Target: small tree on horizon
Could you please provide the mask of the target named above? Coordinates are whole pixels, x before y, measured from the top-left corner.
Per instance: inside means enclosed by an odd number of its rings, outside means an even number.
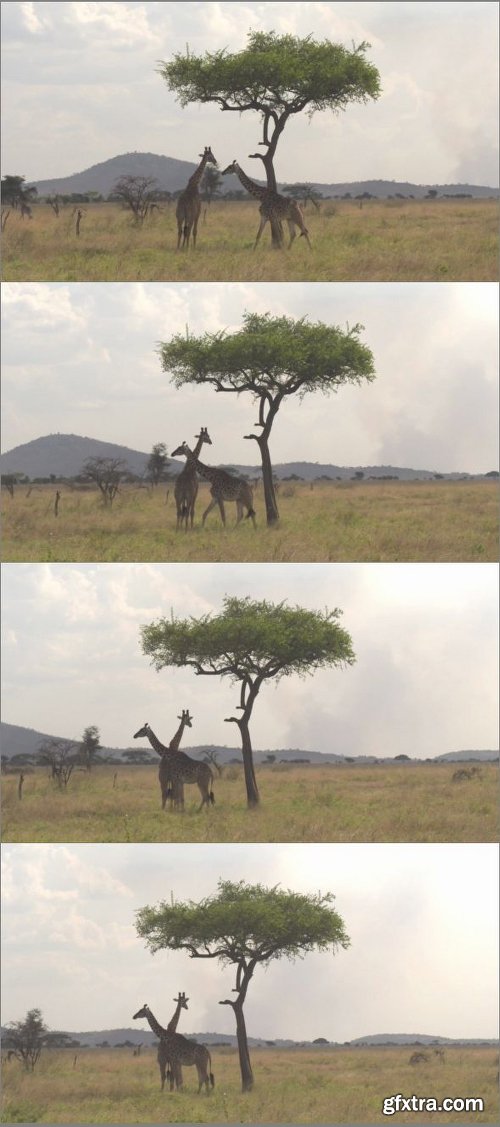
[[[144,176],[124,175],[116,181],[112,191],[112,196],[121,200],[124,207],[131,211],[137,225],[141,226],[152,206],[157,199],[157,192],[158,184],[155,178]]]
[[[243,1093],[253,1088],[254,1081],[248,1046],[244,1009],[248,988],[256,968],[261,964],[267,967],[274,959],[285,958],[293,961],[314,950],[336,952],[339,947],[346,949],[351,944],[342,919],[332,906],[335,896],[331,893],[303,894],[274,887],[219,880],[217,893],[197,903],[190,901],[177,904],[161,902],[155,907],[146,906],[137,912],[137,930],[153,954],[160,950],[185,950],[192,959],[216,959],[223,967],[234,966],[236,971],[235,984],[232,992],[237,997],[223,1000],[218,1004],[231,1006],[235,1015],[240,1067]]]
[[[158,486],[161,481],[164,477],[168,465],[167,448],[165,442],[160,442],[153,445],[151,453],[149,456],[146,468],[146,475],[154,487]]]
[[[176,96],[183,107],[191,103],[217,103],[223,112],[258,112],[262,125],[262,140],[257,143],[265,151],[249,154],[250,159],[260,159],[264,164],[268,189],[277,191],[274,161],[279,139],[291,117],[305,111],[310,119],[315,112],[326,110],[341,112],[352,102],[366,103],[370,99],[376,100],[380,93],[380,77],[377,68],[366,60],[365,55],[370,45],[364,41],[350,50],[342,45],[328,41],[316,42],[311,35],[301,38],[288,34],[280,35],[275,32],[249,31],[246,46],[239,52],[231,53],[225,48],[198,57],[188,50],[183,54],[176,54],[170,62],[162,61],[158,69],[168,87]],[[273,224],[273,246],[282,246],[279,224]]]
[[[90,774],[97,752],[101,749],[99,729],[94,725],[85,728],[80,747],[80,756],[87,770]]]
[[[158,350],[164,372],[170,373],[175,386],[179,388],[187,384],[211,384],[217,393],[240,394],[247,391],[258,404],[258,433],[243,436],[258,443],[261,458],[267,523],[273,526],[279,518],[269,444],[273,424],[280,407],[287,397],[297,394],[300,400],[309,392],[335,393],[344,384],[360,384],[363,379],[370,382],[375,378],[374,359],[371,350],[359,340],[363,326],[357,324],[345,330],[321,322],[311,323],[304,317],[298,320],[288,317],[244,312],[242,329],[230,334],[223,330],[197,337],[179,334],[166,343],[160,343]]]
[[[342,613],[338,608],[322,612],[263,601],[225,596],[222,613],[183,620],[161,619],[141,629],[143,652],[150,656],[156,669],[191,666],[197,675],[222,677],[240,685],[238,715],[226,718],[226,722],[234,722],[240,731],[248,807],[257,807],[259,800],[249,726],[253,708],[259,692],[267,680],[278,682],[284,676],[297,675],[302,677],[329,666],[342,668],[355,662],[350,635],[340,627],[338,620]]]
[[[8,1050],[22,1063],[25,1070],[33,1072],[47,1038],[48,1030],[42,1019],[41,1009],[35,1008],[28,1012],[24,1021],[9,1022],[6,1026],[6,1034],[3,1040],[4,1048]]]
[[[125,463],[122,459],[109,457],[91,457],[86,460],[81,471],[81,478],[92,481],[97,485],[100,492],[105,506],[111,506],[119,489],[120,482],[128,471]]]

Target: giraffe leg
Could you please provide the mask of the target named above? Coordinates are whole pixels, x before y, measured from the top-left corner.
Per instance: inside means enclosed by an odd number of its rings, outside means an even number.
[[[290,236],[290,240],[288,246],[290,248],[296,236],[295,223],[291,220],[287,218],[287,222]]]
[[[261,214],[261,219],[259,227],[255,241],[253,250],[255,250],[257,246],[263,231],[268,221],[268,216]]]

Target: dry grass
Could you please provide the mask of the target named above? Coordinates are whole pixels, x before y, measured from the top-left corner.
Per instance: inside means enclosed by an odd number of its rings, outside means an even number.
[[[458,764],[421,763],[412,765],[396,764],[346,766],[273,764],[256,768],[261,804],[256,810],[247,810],[242,766],[228,766],[214,784],[215,806],[198,814],[199,794],[196,787],[186,785],[184,814],[161,810],[157,766],[104,766],[89,774],[73,773],[66,792],[58,790],[42,768],[26,775],[21,802],[17,796],[17,775],[2,777],[3,841],[8,842],[447,842],[493,842],[498,840],[498,765],[483,763],[479,775],[461,782],[451,781]]]
[[[257,532],[247,520],[234,528],[234,506],[227,505],[228,526],[224,530],[215,510],[202,530],[199,519],[208,501],[208,485],[200,486],[194,531],[175,533],[176,519],[172,485],[166,505],[166,488],[150,491],[125,486],[111,509],[104,508],[97,492],[76,492],[69,487],[59,486],[62,495],[57,519],[53,512],[56,487],[40,486],[27,491],[18,488],[13,499],[3,490],[3,560],[68,562],[123,561],[311,562],[370,561],[495,562],[498,558],[498,489],[492,480],[477,482],[349,482],[283,485],[279,495],[280,525],[272,530],[266,527],[262,489],[256,490]]]
[[[496,281],[498,277],[498,200],[443,200],[428,201],[324,201],[319,214],[310,207],[305,213],[313,250],[299,237],[289,251],[273,252],[266,234],[254,254],[252,249],[259,218],[256,202],[216,202],[206,209],[206,220],[200,224],[197,250],[177,254],[174,206],[166,206],[162,214],[154,213],[141,229],[134,226],[127,213],[115,204],[86,205],[80,238],[75,238],[72,208],[65,209],[57,219],[48,205],[35,206],[33,221],[24,221],[14,212],[8,218],[4,236],[3,279],[29,281],[358,281]]]
[[[185,1069],[185,1090],[180,1093],[160,1092],[154,1049],[143,1052],[139,1058],[132,1058],[131,1049],[79,1050],[75,1069],[73,1065],[74,1051],[44,1053],[33,1076],[24,1073],[16,1061],[4,1067],[3,1122],[82,1123],[222,1123],[388,1123],[471,1122],[494,1123],[498,1121],[497,1052],[494,1048],[448,1048],[444,1065],[436,1058],[418,1066],[409,1066],[412,1046],[402,1048],[338,1049],[253,1050],[254,1090],[241,1094],[237,1052],[215,1048],[211,1054],[216,1086],[209,1096],[196,1094],[193,1069]],[[383,1098],[396,1094],[436,1098],[481,1097],[484,1102],[484,1112],[402,1113],[392,1117],[382,1115]]]

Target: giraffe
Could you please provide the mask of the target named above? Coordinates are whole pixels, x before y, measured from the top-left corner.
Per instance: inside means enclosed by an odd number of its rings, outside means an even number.
[[[202,797],[198,812],[205,806],[216,803],[213,792],[213,773],[207,763],[197,761],[178,751],[174,751],[162,744],[147,723],[134,735],[133,739],[147,737],[151,745],[161,756],[159,776],[162,798],[162,809],[165,809],[167,799],[178,792],[178,783],[197,783]]]
[[[175,483],[174,492],[177,510],[177,522],[176,529],[182,528],[183,522],[187,532],[189,519],[191,530],[193,526],[195,503],[198,491],[198,485],[196,469],[186,461],[186,465],[177,478]],[[200,433],[197,437],[197,442],[192,455],[197,458],[204,443],[212,444],[207,428],[201,428]]]
[[[429,1057],[427,1053],[423,1052],[416,1052],[412,1054],[409,1060],[409,1064],[413,1065],[421,1063],[425,1063],[429,1061]]]
[[[160,1046],[158,1052],[158,1060],[160,1064],[160,1052],[163,1045],[162,1059],[171,1063],[173,1071],[170,1080],[170,1091],[173,1087],[173,1079],[179,1076],[181,1065],[193,1065],[197,1068],[198,1082],[198,1094],[204,1083],[207,1094],[210,1086],[214,1088],[214,1078],[211,1068],[211,1056],[206,1046],[190,1040],[175,1032],[161,1026],[146,1003],[137,1013],[133,1015],[133,1019],[145,1018],[155,1034],[160,1040]],[[165,1075],[162,1071],[162,1079],[161,1088],[164,1089]]]
[[[192,728],[192,718],[187,710],[182,709],[182,715],[177,717],[180,722],[178,729],[168,746],[168,750],[172,752],[178,752],[181,740],[185,727]],[[171,805],[184,806],[184,789],[182,781],[178,781],[175,787],[172,788]]]
[[[181,247],[182,238],[182,248],[188,248],[191,231],[193,238],[193,248],[195,248],[198,222],[201,209],[201,201],[198,189],[205,167],[209,163],[218,166],[210,147],[205,147],[204,152],[201,156],[200,164],[190,178],[186,187],[177,200],[176,214],[178,230],[178,237],[177,250]]]
[[[237,524],[243,517],[243,508],[247,509],[246,517],[251,518],[255,529],[255,511],[253,507],[253,492],[248,482],[224,470],[206,465],[199,460],[190,449],[184,441],[172,454],[172,456],[183,454],[187,460],[187,464],[192,466],[201,476],[211,482],[211,491],[212,500],[202,516],[202,526],[210,512],[218,504],[223,525],[225,525],[225,518],[224,501],[235,501],[237,508]]]
[[[244,187],[260,202],[260,210],[261,219],[254,245],[255,250],[265,226],[268,221],[276,220],[279,224],[283,220],[287,221],[290,237],[289,248],[296,237],[296,227],[300,228],[301,236],[304,236],[310,249],[311,247],[308,231],[305,225],[301,208],[296,200],[290,199],[269,188],[260,187],[247,176],[235,160],[221,173],[225,175],[231,173],[235,173]]]
[[[167,1076],[172,1091],[174,1080],[176,1088],[183,1088],[182,1066],[179,1062],[171,1069],[167,1054],[165,1051],[164,1042],[160,1041],[158,1052],[158,1062],[160,1067],[160,1071],[164,1077],[164,1066],[162,1063],[164,1059],[168,1067]],[[167,1026],[167,1032],[172,1033],[176,1033],[180,1014],[182,1009],[188,1009],[188,1000],[184,992],[179,992],[177,999],[174,999],[176,1006],[173,1016]]]

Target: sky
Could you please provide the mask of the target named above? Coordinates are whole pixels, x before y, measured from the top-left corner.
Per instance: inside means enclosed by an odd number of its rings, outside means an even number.
[[[157,673],[140,647],[140,627],[164,617],[184,618],[220,613],[225,595],[281,602],[319,610],[340,608],[342,626],[350,635],[357,663],[344,669],[325,669],[305,678],[288,677],[261,689],[250,725],[255,750],[296,749],[352,755],[431,757],[453,751],[498,748],[497,569],[494,564],[189,564],[77,564],[3,564],[3,721],[78,741],[88,725],[97,725],[104,747],[134,747],[133,734],[147,721],[164,744],[174,735],[182,707],[190,710],[194,723],[183,746],[238,746],[236,728],[225,723],[239,703],[239,688],[222,678],[196,677],[190,669],[165,669]]]
[[[278,149],[275,166],[279,181],[338,182],[369,179],[406,180],[421,184],[465,182],[493,186],[498,184],[497,56],[498,4],[490,2],[384,3],[248,3],[58,2],[3,3],[3,171],[35,180],[69,175],[127,151],[151,152],[196,162],[202,145],[210,144],[222,168],[234,158],[243,163],[261,139],[261,124],[256,113],[222,113],[218,107],[193,104],[182,110],[158,72],[158,64],[186,51],[198,56],[225,48],[233,53],[245,48],[250,29],[339,42],[350,48],[366,40],[370,45],[366,58],[380,71],[382,92],[378,101],[352,106],[338,116],[328,111],[315,114],[310,121],[305,113],[288,124]]]
[[[129,283],[99,284],[5,283],[2,289],[3,334],[3,451],[56,432],[82,435],[150,452],[154,443],[164,441],[169,452],[207,426],[212,440],[214,464],[255,464],[257,447],[244,439],[255,422],[255,408],[249,395],[216,395],[210,387],[177,388],[161,367],[157,344],[189,329],[192,334],[239,329],[245,311],[319,321],[341,327],[362,324],[361,341],[373,351],[376,380],[341,388],[337,395],[308,394],[302,401],[292,396],[282,407],[272,430],[271,453],[275,463],[300,460],[349,466],[389,465],[439,472],[488,472],[498,465],[498,292],[495,283],[415,284],[325,283],[305,284]]]
[[[234,1018],[228,1006],[218,1006],[234,985],[234,972],[213,962],[190,960],[184,952],[150,954],[134,928],[136,909],[164,901],[197,901],[216,893],[218,879],[256,883],[307,893],[332,892],[352,945],[344,951],[311,954],[293,964],[283,960],[256,970],[247,997],[245,1011],[249,1036],[311,1040],[320,1036],[339,1042],[378,1033],[402,1033],[452,1037],[491,1038],[497,1037],[498,895],[498,850],[491,845],[232,845],[108,845],[3,846],[3,962],[2,1021],[23,1019],[28,1009],[39,1006],[49,1027],[73,1032],[133,1027],[132,1015],[146,1001],[163,1026],[171,1018],[178,991],[186,992],[190,1005],[179,1030],[184,1033],[234,1033]]]

